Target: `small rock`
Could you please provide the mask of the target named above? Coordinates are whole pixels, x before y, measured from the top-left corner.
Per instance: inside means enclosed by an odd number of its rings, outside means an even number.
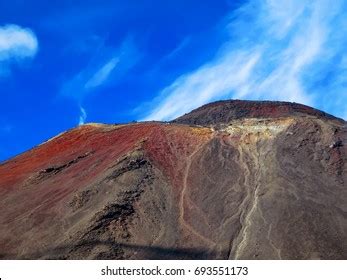
[[[334,148],[343,146],[342,142],[343,141],[339,140],[334,142],[328,147],[330,148]]]

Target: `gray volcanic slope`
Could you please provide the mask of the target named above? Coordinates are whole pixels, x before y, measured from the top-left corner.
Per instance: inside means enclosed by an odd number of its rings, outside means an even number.
[[[294,103],[276,102],[224,101],[206,105],[169,123],[141,123],[117,126],[88,124],[69,131],[23,154],[0,165],[0,258],[29,259],[347,259],[347,192],[346,188],[347,130],[346,122],[312,108]]]

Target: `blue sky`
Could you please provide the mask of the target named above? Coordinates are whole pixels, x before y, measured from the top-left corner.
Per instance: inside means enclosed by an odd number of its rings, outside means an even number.
[[[211,101],[230,98],[264,100],[286,100],[307,104],[346,119],[347,113],[347,2],[342,0],[329,1],[325,0],[254,0],[250,1],[214,0],[187,0],[165,1],[155,0],[71,1],[14,0],[0,2],[0,162],[37,145],[61,132],[86,122],[118,123],[136,120],[169,120]]]

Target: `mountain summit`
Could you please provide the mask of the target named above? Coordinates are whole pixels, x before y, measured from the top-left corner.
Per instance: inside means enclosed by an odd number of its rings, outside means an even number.
[[[169,123],[151,122],[116,125],[87,124],[68,131],[0,165],[0,258],[5,259],[347,259],[346,187],[347,125],[345,121],[309,107],[295,103],[230,100],[207,104]]]
[[[191,112],[180,117],[173,121],[177,123],[207,125],[222,123],[228,123],[236,119],[249,118],[269,118],[271,119],[283,117],[298,117],[313,116],[324,119],[334,119],[335,117],[319,110],[297,103],[273,101],[255,101],[233,100],[228,100],[224,101],[219,101],[208,104],[196,109]]]

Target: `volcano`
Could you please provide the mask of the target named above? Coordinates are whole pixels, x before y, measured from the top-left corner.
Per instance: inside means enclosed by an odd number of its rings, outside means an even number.
[[[283,102],[227,100],[208,104],[170,122],[143,122],[118,125],[86,124],[65,132],[26,152],[2,163],[0,169],[0,259],[347,259],[347,187],[346,183],[347,123],[343,120],[304,105]]]

